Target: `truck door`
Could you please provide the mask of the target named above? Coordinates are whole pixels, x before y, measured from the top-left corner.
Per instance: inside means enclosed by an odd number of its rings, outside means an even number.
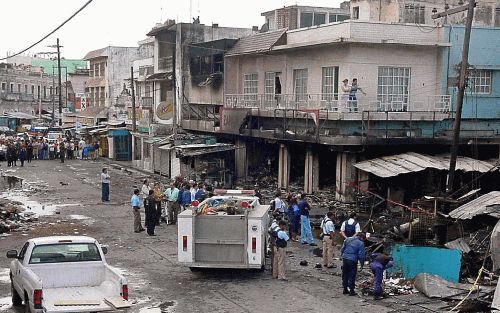
[[[195,217],[194,234],[195,232],[195,251],[194,256],[195,262],[206,263],[217,263],[222,265],[239,264],[237,265],[247,264],[247,218],[243,215],[237,215],[231,216],[225,215],[221,216],[215,215],[204,215]]]

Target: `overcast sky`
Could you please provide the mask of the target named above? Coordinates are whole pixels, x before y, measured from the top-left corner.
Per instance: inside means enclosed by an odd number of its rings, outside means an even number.
[[[70,58],[81,58],[89,51],[110,45],[125,46],[135,46],[156,23],[170,19],[175,19],[182,22],[188,22],[190,17],[190,0],[94,0],[88,7],[56,33],[40,44],[29,51],[31,54],[39,52],[52,51],[47,45],[55,44],[57,36],[61,41],[63,57]],[[0,56],[5,57],[7,52],[12,53],[20,51],[41,38],[53,29],[87,2],[87,0],[1,0],[0,8],[2,15],[0,22]],[[255,25],[260,27],[264,22],[264,18],[259,15],[262,12],[291,4],[338,7],[341,0],[192,0],[192,17],[199,16],[202,23],[206,24],[217,23],[221,26],[248,27]]]

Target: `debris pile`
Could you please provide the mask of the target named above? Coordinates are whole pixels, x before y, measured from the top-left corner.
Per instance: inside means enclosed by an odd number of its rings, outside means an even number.
[[[37,220],[35,213],[31,212],[26,212],[21,203],[15,201],[11,201],[4,199],[0,199],[0,234],[15,230],[24,230],[27,226],[26,224]]]

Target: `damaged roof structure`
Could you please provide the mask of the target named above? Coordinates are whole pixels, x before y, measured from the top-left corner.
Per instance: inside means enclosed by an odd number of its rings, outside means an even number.
[[[449,213],[450,217],[463,220],[467,219],[471,219],[476,216],[481,215],[488,215],[492,216],[496,218],[500,218],[500,191],[493,191],[483,195],[461,206],[454,210]]]

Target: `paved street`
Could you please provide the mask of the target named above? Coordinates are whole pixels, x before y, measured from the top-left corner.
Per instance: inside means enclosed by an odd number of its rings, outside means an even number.
[[[57,234],[83,234],[97,238],[101,243],[109,246],[108,262],[123,271],[129,280],[130,297],[134,304],[129,312],[343,312],[352,312],[430,312],[420,307],[407,304],[412,299],[423,305],[432,307],[417,295],[383,301],[375,304],[369,297],[346,297],[341,294],[339,266],[334,270],[314,269],[314,264],[322,261],[313,255],[310,248],[292,242],[290,247],[288,282],[274,281],[268,269],[262,272],[230,271],[219,271],[207,273],[193,273],[187,268],[178,266],[176,252],[176,227],[163,225],[157,229],[158,236],[153,238],[132,232],[132,212],[128,204],[133,185],[139,185],[146,174],[117,168],[109,164],[111,179],[111,203],[103,205],[100,200],[99,174],[104,162],[70,160],[63,164],[56,161],[36,161],[23,168],[7,171],[4,175],[13,175],[23,178],[26,186],[31,184],[39,189],[29,198],[46,206],[55,205],[59,214],[40,217],[40,223],[28,232],[12,232],[9,236],[0,237],[0,247],[2,262],[0,282],[0,309],[17,312],[5,304],[10,304],[10,288],[7,271],[8,261],[4,255],[7,250],[13,248],[19,249],[26,238]],[[301,267],[298,263],[303,259],[308,260],[309,266]],[[1,169],[8,170],[3,163]]]

